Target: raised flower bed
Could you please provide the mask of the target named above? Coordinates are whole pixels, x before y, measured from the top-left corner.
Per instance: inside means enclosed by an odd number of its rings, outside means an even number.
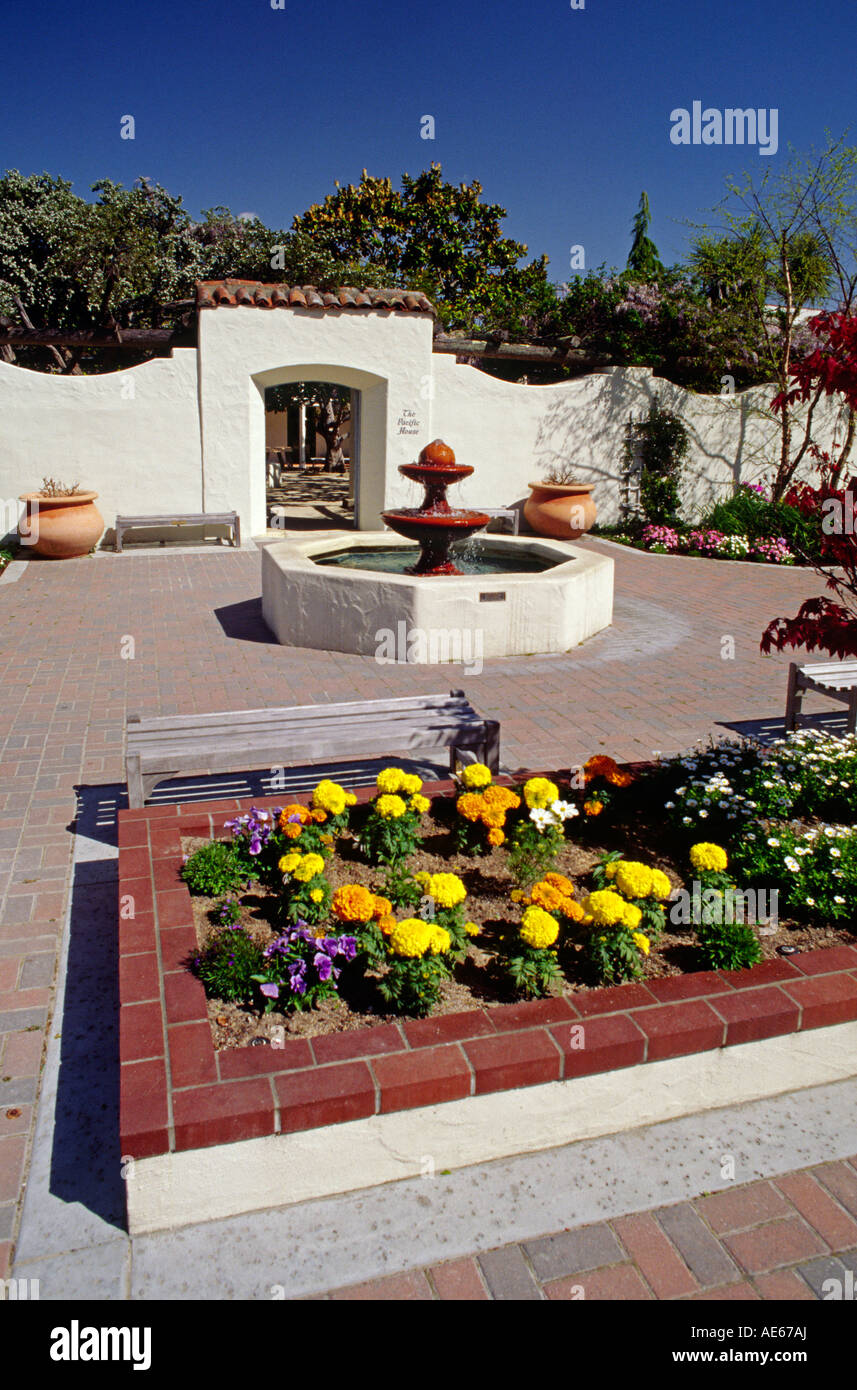
[[[120,813],[121,1152],[139,1158],[307,1129],[524,1086],[556,1082],[857,1019],[857,969],[850,876],[846,911],[834,923],[792,907],[794,925],[784,929],[798,953],[778,956],[769,937],[757,943],[765,959],[750,969],[698,970],[700,944],[686,945],[691,971],[679,973],[675,959],[657,965],[657,951],[636,946],[638,979],[601,989],[588,983],[597,962],[579,941],[572,954],[587,959],[587,973],[576,980],[566,961],[563,978],[542,979],[545,997],[516,1000],[510,951],[493,952],[503,966],[497,990],[442,999],[442,988],[459,973],[479,973],[469,954],[478,937],[457,943],[467,956],[442,980],[435,1011],[417,1018],[393,998],[384,1015],[355,1016],[348,1027],[315,1027],[323,1011],[252,1014],[259,1032],[252,1041],[216,1036],[218,1001],[209,999],[191,964],[199,955],[198,913],[182,876],[188,846],[223,836],[223,822],[252,814],[249,805],[231,802]],[[374,975],[383,980],[392,955],[411,967],[452,953],[431,951],[432,931],[455,932],[400,909],[331,933],[328,904],[326,921],[315,926],[324,937],[373,934],[385,953]],[[701,765],[662,769],[650,781],[658,798],[681,771],[702,783],[716,776],[742,786],[740,769],[713,773]],[[708,791],[707,820],[726,827],[740,789],[724,800],[721,788]],[[574,885],[580,916],[593,918],[593,896],[616,890],[595,888],[591,879]],[[446,808],[462,790],[444,782],[415,792]],[[519,936],[529,906],[557,919],[538,904],[518,901],[508,916]],[[563,931],[592,928],[564,903]],[[356,823],[367,824],[362,802],[398,792],[359,791]],[[577,818],[567,817],[575,839],[563,843],[558,855],[580,850]],[[556,946],[534,931],[528,944],[533,952],[551,952]],[[680,843],[687,805],[674,805],[676,843]],[[605,872],[603,846],[595,843],[585,853]],[[717,874],[719,861],[702,856],[699,873]],[[615,926],[615,931],[643,935],[639,920]],[[474,820],[465,828],[440,820],[447,833],[473,833]],[[629,871],[623,902],[642,886]],[[286,824],[312,824],[292,810]],[[270,799],[255,808],[271,815],[277,803]],[[397,930],[405,950],[392,949]],[[297,891],[311,893],[312,876]],[[332,903],[342,884],[330,888]],[[359,877],[351,860],[349,879]],[[579,796],[594,800],[591,787]]]

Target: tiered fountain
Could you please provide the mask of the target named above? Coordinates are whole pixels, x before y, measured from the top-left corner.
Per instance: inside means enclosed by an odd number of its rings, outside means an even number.
[[[424,486],[425,494],[421,507],[382,512],[383,521],[396,532],[420,546],[420,558],[406,572],[412,575],[438,576],[462,574],[449,557],[449,549],[454,540],[463,541],[488,524],[490,517],[480,512],[451,508],[446,497],[448,487],[471,475],[474,470],[471,466],[456,464],[454,451],[438,438],[422,449],[417,463],[400,465],[398,470],[403,476]]]
[[[485,534],[468,549],[476,553],[457,556],[461,569],[450,558],[451,549],[488,525],[488,514],[449,507],[447,487],[473,474],[473,467],[457,464],[452,449],[439,439],[423,448],[416,463],[399,465],[399,472],[426,489],[421,507],[385,510],[380,516],[390,529],[297,536],[262,549],[262,606],[266,622],[282,644],[374,656],[376,661],[398,660],[459,661],[478,647],[478,659],[569,650],[607,626],[612,618],[613,561],[604,555],[540,536]],[[423,638],[417,648],[429,656],[411,656],[411,637]],[[392,638],[400,655],[388,656]]]

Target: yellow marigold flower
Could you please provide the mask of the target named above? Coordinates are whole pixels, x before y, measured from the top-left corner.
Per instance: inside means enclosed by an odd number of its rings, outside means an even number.
[[[418,871],[412,875],[415,881],[423,885],[427,884],[429,882],[431,875],[426,871]]]
[[[520,930],[520,936],[529,945],[538,949],[542,949],[552,946],[557,939],[559,932],[559,924],[554,917],[537,906],[530,906],[525,909]]]
[[[420,792],[423,784],[421,778],[415,774],[409,774],[402,772],[400,790],[409,796],[414,796]]]
[[[352,792],[346,792],[345,795],[346,805],[351,806],[357,803],[357,799],[356,795]]]
[[[374,895],[374,909],[373,916],[377,918],[390,914],[393,910],[392,904],[390,900],[382,896]]]
[[[722,872],[726,869],[728,861],[727,853],[717,844],[702,842],[690,847],[690,861],[692,866],[697,872],[712,871]]]
[[[616,870],[614,881],[619,892],[631,899],[644,898],[650,895],[652,888],[652,873],[649,867],[638,861],[623,861],[616,862]]]
[[[444,954],[450,950],[452,942],[451,934],[444,928],[434,924],[429,924],[431,928],[430,950],[433,955]]]
[[[471,921],[464,924],[464,930],[469,937],[473,937],[478,936],[481,930],[480,925],[472,921]]]
[[[633,906],[625,902],[617,893],[610,889],[594,891],[583,899],[581,906],[584,912],[591,917],[596,924],[602,926],[618,925],[625,922],[625,912]],[[639,908],[633,910],[639,913]]]
[[[528,780],[523,789],[524,796],[527,806],[531,809],[544,809],[550,805],[559,798],[559,790],[555,783],[543,777],[536,777]]]
[[[511,901],[517,903],[522,901],[525,895],[519,888],[511,891],[510,895]]]
[[[278,869],[283,873],[292,873],[300,861],[302,855],[297,851],[290,851],[289,853],[281,857],[278,862]]]
[[[294,876],[298,881],[306,883],[323,871],[325,862],[321,855],[314,853],[308,853],[302,857],[300,864],[294,869]]]
[[[610,880],[614,879],[618,868],[618,861],[612,861],[605,866],[605,876]]]
[[[399,923],[389,936],[390,945],[395,954],[407,957],[421,957],[430,949],[435,926],[417,918],[408,918]]]
[[[313,792],[313,805],[331,815],[337,816],[342,814],[348,804],[347,795],[344,788],[329,779],[322,779]]]
[[[656,868],[652,870],[652,884],[651,895],[655,898],[660,901],[664,900],[670,897],[672,890],[672,886],[668,877],[663,871]]]
[[[489,844],[493,846],[497,847],[503,844],[505,840],[505,836],[502,830],[498,827],[493,827],[488,829],[487,838]]]
[[[474,822],[482,817],[485,807],[485,803],[482,797],[474,793],[466,793],[459,796],[456,802],[457,809],[462,816],[469,821]]]
[[[390,767],[381,771],[376,778],[376,785],[379,793],[393,794],[402,791],[404,774],[401,769]]]
[[[310,891],[310,898],[317,903],[323,901],[324,894],[323,889],[317,888]]]
[[[379,815],[383,818],[399,818],[405,814],[407,809],[405,801],[400,796],[393,794],[383,794],[378,797],[375,804]]]
[[[584,802],[583,808],[586,815],[592,817],[600,815],[604,808],[602,802],[596,799],[591,799]]]
[[[333,895],[331,906],[332,911],[340,920],[352,922],[369,922],[374,917],[375,903],[375,895],[368,889],[360,885],[351,884],[342,886],[336,889]]]
[[[430,876],[427,886],[427,892],[437,903],[442,908],[451,908],[463,902],[468,894],[462,881],[457,875],[449,873],[438,873]]]
[[[480,789],[490,785],[492,778],[492,773],[486,765],[479,763],[474,763],[466,766],[461,774],[461,781],[467,789]]]
[[[410,808],[419,814],[423,814],[430,809],[430,799],[420,794],[415,794],[411,796],[409,804]]]
[[[633,939],[639,950],[647,957],[650,952],[650,943],[648,938],[642,933],[634,931],[633,934]]]
[[[395,928],[397,924],[395,916],[391,913],[385,914],[378,918],[378,926],[383,935],[389,935]]]
[[[623,916],[622,920],[624,925],[633,931],[638,928],[642,920],[642,912],[634,903],[625,903]]]

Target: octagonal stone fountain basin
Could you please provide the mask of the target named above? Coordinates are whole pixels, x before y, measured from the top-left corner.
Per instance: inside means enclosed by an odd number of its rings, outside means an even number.
[[[612,622],[613,560],[549,538],[480,535],[477,548],[487,552],[493,572],[430,577],[356,567],[376,559],[371,552],[402,552],[402,571],[417,553],[412,543],[389,532],[327,532],[302,535],[264,547],[262,554],[262,607],[266,622],[281,644],[431,664],[476,651],[485,658],[567,651],[608,626]],[[545,565],[541,570],[515,570],[516,565]],[[390,658],[391,633],[397,655]],[[421,641],[410,640],[413,633],[425,634]]]

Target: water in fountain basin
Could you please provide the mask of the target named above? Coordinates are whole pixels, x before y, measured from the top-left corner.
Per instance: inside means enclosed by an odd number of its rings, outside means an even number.
[[[508,549],[494,548],[481,537],[476,536],[451,547],[450,556],[463,574],[480,575],[519,573],[539,573],[554,567],[560,560],[544,558],[522,548]],[[325,566],[365,570],[403,575],[414,563],[419,554],[418,546],[378,547],[355,547],[325,555],[312,556],[314,563]]]

